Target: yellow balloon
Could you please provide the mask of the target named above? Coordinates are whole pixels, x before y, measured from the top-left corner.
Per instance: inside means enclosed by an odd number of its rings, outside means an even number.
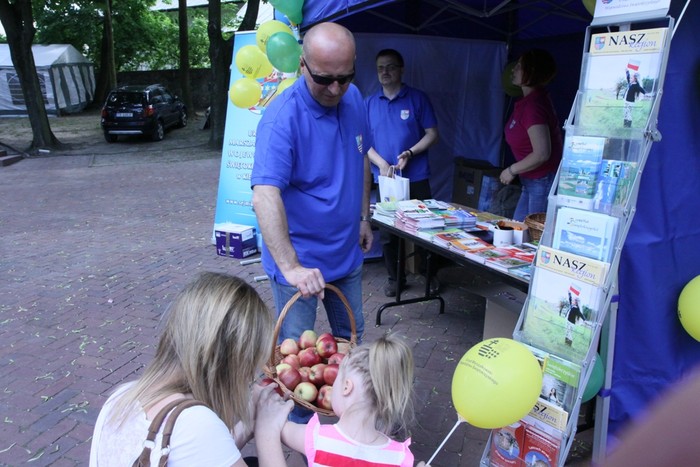
[[[593,16],[595,11],[596,1],[597,0],[582,0],[582,2],[588,12]]]
[[[256,33],[256,41],[259,48],[263,53],[266,53],[266,44],[269,37],[278,32],[286,32],[293,36],[291,28],[283,22],[276,20],[271,20],[261,24]]]
[[[498,428],[512,424],[528,414],[534,406],[541,390],[543,374],[537,359],[527,347],[521,343],[508,338],[495,338],[482,341],[471,348],[460,360],[455,370],[452,382],[452,399],[456,410],[467,422],[476,427],[486,429]]]
[[[238,69],[244,76],[252,78],[260,78],[268,75],[273,71],[273,67],[266,55],[257,47],[252,45],[246,45],[241,48],[236,55],[235,62]]]
[[[681,293],[678,300],[678,316],[684,329],[690,335],[696,340],[700,342],[700,277],[699,275],[686,284]]]
[[[281,81],[277,88],[276,92],[278,95],[293,84],[298,78],[296,77],[292,77],[294,78],[287,78]]]
[[[233,82],[229,91],[229,98],[234,105],[240,108],[249,108],[258,103],[262,95],[262,87],[255,79],[245,77]]]

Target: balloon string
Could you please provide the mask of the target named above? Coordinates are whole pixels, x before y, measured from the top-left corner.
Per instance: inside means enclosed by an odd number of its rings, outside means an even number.
[[[428,461],[427,464],[431,464],[431,463],[438,453],[442,448],[447,441],[451,436],[458,426],[458,425],[466,420],[459,416],[457,421],[453,427],[433,454]]]

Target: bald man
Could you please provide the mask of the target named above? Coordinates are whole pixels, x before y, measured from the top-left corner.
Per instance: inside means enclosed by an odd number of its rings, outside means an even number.
[[[351,82],[355,73],[355,42],[350,30],[332,23],[321,23],[305,34],[300,62],[303,79],[299,79],[272,102],[265,111],[257,129],[254,167],[252,173],[253,204],[263,238],[262,263],[270,281],[278,314],[295,292],[300,291],[304,297],[296,302],[283,321],[278,339],[298,338],[303,331],[314,328],[318,298],[322,299],[334,336],[351,338],[350,320],[344,305],[333,292],[324,293],[325,283],[332,283],[342,291],[351,306],[359,338],[363,332],[361,277],[363,253],[371,248],[372,234],[368,221],[371,175],[367,152],[372,145],[362,95]]]

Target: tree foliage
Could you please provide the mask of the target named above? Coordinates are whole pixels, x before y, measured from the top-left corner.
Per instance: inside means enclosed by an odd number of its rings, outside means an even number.
[[[113,85],[115,71],[175,69],[180,67],[179,34],[179,23],[182,17],[175,13],[150,10],[157,0],[48,0],[44,1],[18,0],[0,0],[0,4],[8,11],[21,5],[24,10],[23,15],[33,19],[22,22],[23,44],[19,57],[31,56],[31,44],[69,43],[87,56],[99,72],[97,88],[107,90]],[[227,3],[222,5],[221,0],[210,0],[206,9],[187,8],[188,60],[192,68],[212,68],[211,135],[210,143],[220,146],[223,140],[229,67],[231,63],[234,36],[233,30],[253,30],[255,26],[260,0],[249,0],[245,17],[241,20],[236,15],[242,3]],[[38,115],[35,146],[56,143],[45,116]],[[21,83],[31,79],[26,69]],[[35,90],[30,87],[29,95],[36,95]],[[32,73],[36,75],[32,59],[31,63]]]
[[[112,0],[112,17],[116,70],[121,71],[175,69],[179,68],[179,23],[177,11],[151,11],[156,0]],[[104,15],[103,3],[90,0],[47,0],[43,2],[35,2],[34,11],[37,27],[36,43],[46,44],[55,43],[69,43],[82,52],[99,68]],[[190,67],[195,68],[208,68],[210,64],[208,52],[209,44],[207,33],[208,22],[206,8],[189,8],[187,14]],[[228,28],[235,23],[240,4],[224,4],[222,8],[222,23]]]
[[[0,20],[7,34],[8,43],[13,64],[21,84],[24,101],[32,130],[33,139],[28,152],[33,152],[42,148],[56,148],[62,146],[51,130],[32,52],[32,46],[36,32],[31,0],[20,1],[0,0]]]

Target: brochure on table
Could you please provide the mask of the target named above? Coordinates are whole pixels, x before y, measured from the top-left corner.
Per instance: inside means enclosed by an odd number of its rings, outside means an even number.
[[[659,137],[656,124],[673,26],[673,18],[648,15],[667,13],[669,1],[650,1],[649,10],[640,13],[634,24],[613,25],[606,21],[621,14],[633,15],[635,10],[629,2],[618,2],[614,16],[608,1],[603,8],[599,0],[595,13],[606,12],[587,29],[579,89],[567,121],[562,162],[550,193],[545,226],[533,266],[530,290],[513,334],[513,338],[528,345],[542,364],[545,375],[541,395],[532,412],[518,423],[493,432],[482,458],[482,465],[501,465],[509,455],[497,444],[519,436],[546,448],[557,465],[563,465],[575,436],[582,396],[595,363],[601,331],[616,288],[619,257],[634,215],[641,174],[651,146]],[[650,27],[644,22],[651,18],[668,23],[668,27]],[[517,457],[524,463],[530,460],[526,451]],[[603,23],[608,25],[606,29],[593,27]],[[548,372],[545,362],[553,362]],[[634,103],[626,99],[628,91]]]

